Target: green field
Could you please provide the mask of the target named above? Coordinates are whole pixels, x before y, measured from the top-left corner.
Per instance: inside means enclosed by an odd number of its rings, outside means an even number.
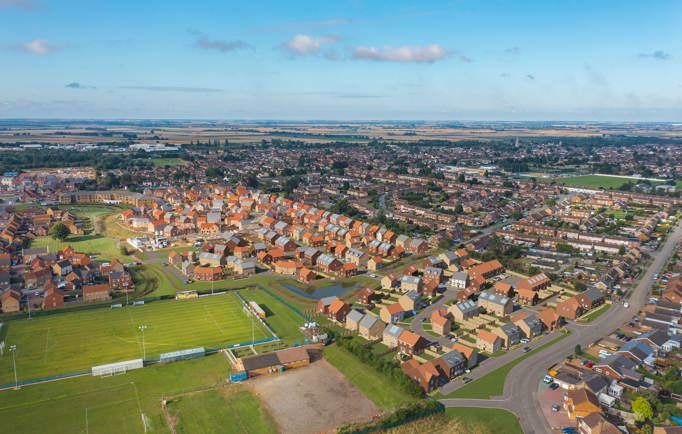
[[[175,431],[179,434],[210,433],[272,433],[277,431],[276,423],[263,407],[258,399],[242,386],[233,384],[210,390],[194,393],[171,399],[168,405],[169,414],[176,420]]]
[[[303,336],[299,329],[306,320],[293,310],[277,300],[261,289],[253,288],[241,290],[238,293],[247,301],[255,301],[267,314],[265,321],[277,334],[285,343],[290,344],[296,342],[302,342]]]
[[[377,371],[370,366],[365,364],[352,354],[337,345],[332,345],[324,348],[323,352],[326,359],[335,367],[354,385],[359,389],[372,401],[379,407],[383,409],[389,409],[397,407],[402,404],[414,401],[416,399],[409,395],[394,385],[389,377]]]
[[[163,167],[167,166],[174,167],[182,165],[187,163],[187,162],[179,158],[155,158],[157,159],[152,159],[151,161],[153,165],[159,167]]]
[[[74,236],[70,236],[64,241],[55,240],[50,237],[38,237],[33,240],[30,245],[31,248],[38,247],[48,247],[50,252],[55,252],[67,246],[73,247],[75,251],[97,256],[100,260],[109,260],[117,258],[123,261],[131,260],[129,256],[121,254],[121,251],[117,241],[97,234],[89,234],[91,235]]]
[[[142,324],[147,326],[145,333],[146,358],[157,358],[160,353],[200,346],[211,348],[250,341],[252,336],[251,320],[243,313],[240,301],[231,293],[217,296],[181,301],[171,300],[154,302],[141,306],[132,306],[116,309],[100,308],[91,310],[40,316],[30,320],[15,320],[4,322],[7,329],[6,346],[17,344],[16,360],[19,379],[30,379],[89,369],[91,366],[138,358],[143,356],[142,335],[138,328]],[[12,363],[7,351],[0,361],[0,384],[13,382]],[[270,336],[255,320],[255,339],[262,339]]]
[[[504,394],[504,385],[506,377],[513,368],[524,360],[536,353],[552,345],[569,335],[563,332],[561,335],[540,346],[482,377],[475,380],[449,394],[442,397],[447,398],[485,399]]]
[[[147,425],[147,433],[169,433],[160,401],[165,397],[174,396],[193,390],[201,388],[226,387],[224,381],[230,371],[229,363],[221,353],[203,358],[166,365],[157,365],[119,375],[101,378],[88,376],[25,387],[18,391],[11,390],[0,392],[0,419],[2,423],[0,431],[16,434],[53,433],[59,434],[88,433],[144,433],[143,414]],[[253,421],[256,428],[262,425],[260,421]],[[250,400],[244,411],[253,407]]]
[[[579,187],[592,188],[617,189],[626,184],[631,183],[636,184],[640,182],[640,180],[633,178],[625,178],[597,175],[577,175],[579,176],[564,177],[556,178],[557,183]]]

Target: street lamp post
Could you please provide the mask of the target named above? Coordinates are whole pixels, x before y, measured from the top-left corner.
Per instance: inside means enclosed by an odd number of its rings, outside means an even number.
[[[143,355],[143,360],[147,359],[146,358],[146,353],[145,340],[144,333],[145,329],[149,326],[145,325],[141,325],[138,327],[142,334]]]
[[[13,366],[15,382],[15,389],[19,390],[16,364],[16,358],[15,356],[17,347],[15,346],[17,345],[11,345],[9,348],[12,354],[13,362]]]

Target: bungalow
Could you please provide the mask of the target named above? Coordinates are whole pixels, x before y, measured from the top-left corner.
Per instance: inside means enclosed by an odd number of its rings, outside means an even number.
[[[384,329],[382,339],[382,343],[388,347],[393,348],[398,346],[398,340],[400,336],[404,331],[404,329],[396,325],[392,324],[388,324],[386,328]]]
[[[614,354],[601,360],[593,366],[594,371],[607,376],[612,379],[619,381],[626,379],[633,380],[637,382],[642,380],[642,375],[635,371],[638,364],[630,358],[620,354]]]
[[[583,418],[593,413],[601,413],[601,408],[597,396],[585,388],[584,387],[566,391],[564,397],[563,406],[567,413],[570,420],[576,420],[577,417]]]
[[[631,359],[638,364],[644,363],[646,359],[650,357],[654,357],[655,353],[654,348],[653,348],[644,342],[635,340],[631,340],[620,347],[618,351],[615,354],[623,355]]]
[[[420,336],[410,331],[405,330],[398,339],[398,348],[401,353],[411,356],[419,354],[423,352],[427,345],[427,341]]]
[[[382,306],[380,310],[380,316],[382,320],[386,323],[393,323],[401,321],[405,316],[406,312],[399,302],[391,304]]]
[[[380,319],[375,316],[371,314],[366,314],[359,323],[358,331],[361,336],[368,340],[376,340],[382,338],[383,332],[386,326]]]
[[[481,329],[479,329],[476,336],[476,345],[479,350],[487,352],[492,354],[500,350],[502,346],[502,339],[494,333]]]

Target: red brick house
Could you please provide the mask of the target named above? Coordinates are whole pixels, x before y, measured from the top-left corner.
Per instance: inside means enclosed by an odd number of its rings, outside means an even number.
[[[398,339],[398,345],[399,351],[407,355],[411,356],[419,354],[423,352],[426,346],[426,341],[420,336],[410,331],[407,330],[402,333]]]

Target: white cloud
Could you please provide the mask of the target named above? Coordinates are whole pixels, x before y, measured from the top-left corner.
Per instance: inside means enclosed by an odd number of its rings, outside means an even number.
[[[438,44],[432,44],[425,47],[412,47],[408,46],[396,47],[385,47],[381,49],[373,47],[357,47],[352,54],[353,59],[380,61],[397,62],[431,63],[449,57],[452,53],[442,47]],[[459,56],[461,60],[468,61],[467,57]]]
[[[24,51],[32,54],[41,55],[45,55],[50,54],[58,50],[60,48],[44,39],[35,39],[21,45],[19,48]]]
[[[299,34],[282,44],[282,47],[292,55],[299,56],[313,55],[319,53],[324,44],[335,42],[339,39],[338,36],[332,35],[328,35],[317,37],[303,34]]]

